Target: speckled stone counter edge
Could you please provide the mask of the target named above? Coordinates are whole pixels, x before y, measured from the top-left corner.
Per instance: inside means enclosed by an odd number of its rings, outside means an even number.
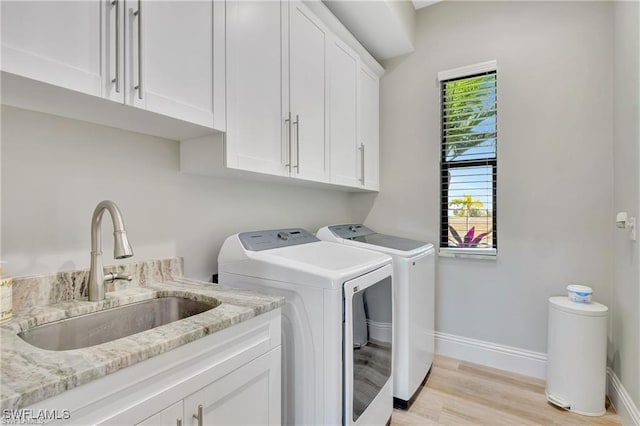
[[[9,321],[0,325],[0,409],[23,408],[170,350],[282,306],[285,299],[247,291],[225,288],[209,283],[182,278],[182,258],[138,262],[110,268],[106,270],[132,274],[133,282],[109,288],[106,299],[100,302],[90,302],[85,299],[87,271],[75,271],[32,277],[16,277],[19,312]],[[88,348],[65,351],[48,351],[31,346],[18,337],[17,333],[45,323],[153,298],[175,296],[203,300],[216,299],[221,304],[212,310],[140,333]]]

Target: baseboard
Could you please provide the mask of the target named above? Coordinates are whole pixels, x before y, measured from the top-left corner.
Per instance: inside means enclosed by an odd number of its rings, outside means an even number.
[[[616,374],[611,368],[607,368],[607,394],[616,411],[621,418],[624,425],[633,425],[640,426],[640,411],[633,401]]]
[[[387,343],[391,343],[393,334],[392,327],[392,323],[384,322],[379,322],[367,319],[367,323],[369,332],[369,337],[373,340],[380,342]]]
[[[542,379],[546,379],[546,366],[547,358],[546,354],[469,338],[439,332],[435,332],[435,350],[437,354],[486,366]],[[615,373],[611,368],[607,368],[607,395],[615,408],[625,426],[640,426],[640,411]]]
[[[434,332],[436,353],[446,356],[482,365],[542,379],[546,379],[546,364],[547,358],[546,354],[464,337],[438,332]]]

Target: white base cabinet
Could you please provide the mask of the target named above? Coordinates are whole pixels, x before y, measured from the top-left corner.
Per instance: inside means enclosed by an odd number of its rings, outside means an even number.
[[[187,417],[183,423],[184,426],[213,425],[279,425],[281,416],[280,409],[280,378],[281,350],[278,348],[258,358],[184,399],[184,412]],[[203,423],[198,423],[201,415]]]
[[[135,426],[176,426],[183,422],[184,413],[183,415],[184,406],[183,401],[178,401],[176,403],[140,422]]]
[[[175,426],[224,425],[281,425],[281,310],[277,309],[208,336],[31,406],[26,408],[34,410],[47,409],[51,410],[70,409],[70,419],[56,421],[51,424]]]

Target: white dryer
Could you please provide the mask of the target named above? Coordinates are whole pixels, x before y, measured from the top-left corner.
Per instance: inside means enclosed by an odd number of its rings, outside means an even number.
[[[434,249],[432,244],[414,240],[377,233],[361,224],[346,224],[323,227],[316,235],[322,240],[342,243],[350,246],[372,250],[390,255],[393,259],[393,268],[395,303],[394,331],[395,335],[394,348],[394,405],[400,408],[408,408],[416,395],[418,389],[428,373],[432,364],[434,351],[435,285]]]
[[[387,322],[387,328],[392,329],[392,303],[393,295],[391,258],[383,254],[319,240],[313,235],[302,229],[283,229],[235,234],[227,238],[223,245],[218,258],[219,283],[225,287],[243,288],[285,297],[282,325],[283,357],[283,423],[289,425],[362,425],[386,424],[393,411],[392,373],[393,341],[389,332],[387,341],[376,339],[377,335],[369,330],[370,316],[376,316]]]

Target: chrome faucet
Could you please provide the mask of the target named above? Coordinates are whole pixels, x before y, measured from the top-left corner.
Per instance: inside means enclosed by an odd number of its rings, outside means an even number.
[[[131,281],[132,277],[129,275],[109,273],[105,275],[102,261],[101,240],[101,222],[105,210],[108,210],[112,219],[114,232],[114,259],[123,259],[133,256],[133,252],[127,237],[121,213],[115,202],[106,200],[99,203],[96,207],[93,214],[91,226],[91,263],[89,276],[88,293],[89,301],[99,301],[105,299],[104,281],[112,282],[116,280],[124,280]]]

